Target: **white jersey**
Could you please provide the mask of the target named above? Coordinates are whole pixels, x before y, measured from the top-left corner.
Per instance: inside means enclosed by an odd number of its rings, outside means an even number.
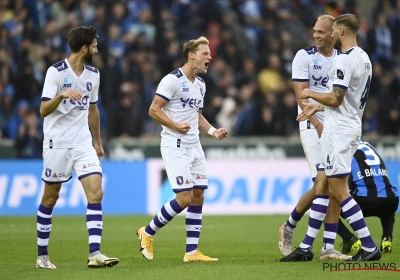
[[[331,81],[329,84],[330,92],[334,87],[338,87],[347,90],[342,103],[339,107],[335,107],[325,106],[325,116],[324,131],[334,133],[354,135],[361,136],[362,128],[362,117],[367,99],[372,75],[372,68],[370,60],[367,54],[360,47],[354,47],[346,52],[340,53],[334,63],[329,73]]]
[[[335,48],[332,57],[326,57],[317,51],[316,45],[312,47],[306,48],[298,51],[292,63],[292,81],[297,82],[308,82],[308,88],[319,93],[324,93],[328,92],[327,86],[328,86],[329,77],[328,72],[337,56],[338,52]],[[312,124],[307,120],[306,120],[299,123],[299,129],[302,130],[314,128]],[[315,115],[322,124],[324,121],[324,113],[319,111]],[[312,99],[307,99],[311,103],[317,103]],[[298,106],[298,113],[302,112],[300,106]]]
[[[177,124],[186,122],[190,124],[190,128],[187,134],[182,134],[170,128],[162,125],[163,129],[161,133],[161,146],[188,147],[192,147],[199,144],[199,129],[198,127],[199,113],[198,111],[203,109],[203,102],[206,89],[204,80],[197,76],[196,77],[193,83],[186,77],[181,68],[179,68],[170,73],[163,78],[159,84],[155,94],[169,102],[162,109],[169,118]]]
[[[79,102],[72,101],[71,99],[65,99],[61,102],[53,113],[44,118],[44,126],[43,124],[44,135],[43,148],[71,148],[80,146],[86,144],[92,144],[92,138],[88,124],[88,112],[89,104],[95,104],[98,99],[98,92],[100,79],[99,70],[86,64],[83,71],[79,77],[75,73],[69,64],[67,59],[56,63],[47,70],[42,96],[42,101],[48,100],[52,99],[62,92],[73,89],[82,94],[82,100]]]

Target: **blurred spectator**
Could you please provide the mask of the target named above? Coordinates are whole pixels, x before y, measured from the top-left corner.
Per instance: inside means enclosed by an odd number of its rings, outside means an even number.
[[[368,34],[369,40],[368,44],[370,53],[370,59],[372,63],[377,61],[381,62],[383,66],[387,67],[391,66],[392,50],[392,37],[391,32],[387,24],[387,16],[383,13],[377,13],[376,20],[374,28],[370,29]]]
[[[239,88],[239,111],[237,115],[237,119],[236,124],[234,130],[234,135],[239,136],[247,136],[254,135],[256,130],[256,107],[255,98],[256,84],[250,81],[243,81],[243,83]]]
[[[10,119],[7,125],[6,135],[7,137],[15,140],[16,139],[18,134],[18,130],[20,126],[23,122],[25,118],[25,116],[29,108],[29,104],[27,100],[20,100],[15,107],[16,107],[16,109],[13,115]]]
[[[26,100],[31,103],[35,100],[36,95],[40,96],[39,88],[39,82],[35,79],[33,66],[31,63],[27,62],[22,68],[22,72],[16,77],[16,89],[15,102],[17,102],[23,99]]]
[[[159,133],[160,128],[148,116],[147,111],[161,77],[183,65],[182,42],[202,36],[208,36],[213,59],[209,66],[209,74],[203,77],[207,84],[203,113],[213,125],[231,128],[236,135],[296,136],[295,109],[290,79],[291,63],[296,50],[315,44],[311,39],[312,28],[318,15],[327,13],[335,16],[347,12],[355,13],[359,20],[358,44],[368,52],[373,62],[373,73],[369,97],[363,120],[364,133],[368,135],[399,135],[400,85],[400,38],[397,34],[400,27],[400,1],[312,0],[242,0],[238,1],[182,0],[117,0],[111,1],[89,0],[78,1],[30,0],[18,1],[2,0],[0,4],[0,128],[3,132],[2,138],[15,139],[27,108],[36,108],[40,105],[41,90],[46,68],[67,56],[69,51],[65,35],[73,27],[80,25],[92,25],[97,29],[100,54],[94,57],[93,63],[100,71],[100,99],[105,111],[101,111],[103,132],[109,137],[137,137]],[[372,17],[364,11],[369,7],[372,11]]]
[[[17,151],[18,158],[42,158],[43,134],[42,127],[40,124],[40,120],[36,111],[37,110],[29,109],[25,113],[23,121],[20,125],[18,129],[18,134],[15,143],[15,147]]]
[[[400,29],[400,1],[396,0],[395,9],[392,10],[393,12],[392,16],[389,19],[389,25],[392,36],[392,42],[393,50],[394,54],[399,55],[400,53],[400,36],[398,36],[398,32]]]
[[[110,116],[109,137],[136,137],[140,136],[143,132],[143,116],[142,109],[143,107],[140,100],[140,96],[138,96],[136,83],[132,81],[127,81],[122,84],[120,88],[120,93],[119,102],[113,113]]]
[[[258,81],[259,87],[261,91],[264,95],[268,95],[270,91],[273,91],[278,89],[279,83],[282,78],[281,72],[281,67],[282,65],[281,60],[278,54],[274,53],[273,53],[268,56],[267,61],[267,66],[259,72],[258,77]]]

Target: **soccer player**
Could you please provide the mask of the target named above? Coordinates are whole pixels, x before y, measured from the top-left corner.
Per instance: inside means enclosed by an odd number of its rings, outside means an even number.
[[[351,172],[349,179],[349,187],[350,193],[354,199],[359,205],[363,213],[364,217],[368,217],[375,216],[380,218],[383,231],[381,239],[381,244],[380,248],[382,253],[387,253],[392,251],[393,230],[395,219],[395,214],[399,205],[399,200],[397,188],[392,185],[389,180],[385,164],[375,148],[369,143],[361,141],[352,159]],[[361,242],[347,228],[340,220],[338,230],[338,235],[342,236],[343,242],[342,253],[348,253]]]
[[[316,45],[312,47],[304,49],[298,51],[292,63],[292,78],[293,86],[297,99],[300,113],[304,107],[303,101],[309,102],[316,103],[313,99],[306,100],[300,99],[302,90],[308,87],[316,92],[323,93],[327,91],[328,78],[328,71],[339,53],[333,48],[332,29],[333,17],[329,15],[323,15],[318,17],[313,30],[313,36]],[[287,221],[280,227],[279,232],[280,239],[278,244],[281,252],[284,256],[289,255],[292,251],[292,241],[293,231],[304,214],[311,206],[313,200],[321,198],[329,198],[322,195],[323,187],[327,182],[323,167],[319,165],[323,162],[319,136],[322,134],[323,122],[323,111],[319,111],[307,120],[299,122],[300,134],[302,144],[308,163],[311,175],[314,182],[313,188],[304,194],[301,198]],[[315,216],[316,222],[320,223],[324,220],[325,229],[322,249],[320,255],[320,259],[348,259],[349,257],[342,254],[334,249],[334,244],[340,211],[340,209],[336,201],[332,200],[329,204],[329,210],[325,218]],[[317,231],[310,230],[306,233],[312,238],[316,237]],[[316,215],[315,210],[311,208],[311,215]],[[326,204],[329,202],[324,200]]]
[[[42,179],[45,183],[44,191],[37,215],[37,233],[38,255],[35,267],[39,268],[56,269],[55,265],[50,262],[48,251],[48,246],[52,223],[52,212],[59,196],[62,183],[71,180],[73,171],[80,180],[85,191],[88,202],[86,216],[86,221],[89,237],[89,257],[87,263],[88,267],[112,267],[120,261],[116,258],[110,258],[101,253],[100,248],[103,224],[102,219],[102,200],[103,196],[102,183],[102,170],[99,159],[104,153],[100,136],[100,121],[97,106],[99,83],[100,79],[98,69],[87,64],[92,62],[92,58],[97,52],[97,37],[96,30],[92,27],[81,26],[71,30],[68,35],[68,41],[72,53],[68,58],[53,65],[47,71],[43,89],[40,113],[44,120],[43,128],[44,132],[43,151],[44,164]],[[94,148],[92,144],[91,131],[94,139]]]
[[[324,126],[321,141],[322,152],[326,177],[328,178],[328,187],[324,191],[325,196],[314,200],[312,207],[319,220],[326,215],[329,194],[340,206],[342,213],[359,237],[362,244],[361,249],[348,261],[373,261],[381,259],[381,253],[372,239],[361,210],[357,203],[348,192],[348,176],[351,172],[351,161],[360,141],[361,133],[361,120],[368,94],[372,74],[371,63],[367,54],[357,46],[356,37],[359,27],[359,22],[353,14],[344,14],[334,19],[332,36],[334,40],[334,46],[342,51],[329,71],[330,83],[329,87],[331,91],[323,95],[307,88],[302,91],[301,99],[312,98],[320,104],[306,104],[296,120],[300,121],[306,119],[318,110],[325,110]],[[314,255],[312,247],[314,239],[307,235],[299,247],[289,255],[281,259],[281,261],[310,261]],[[317,220],[315,215],[310,215],[309,225],[314,231],[318,231],[321,225]]]
[[[203,102],[206,90],[205,81],[196,75],[200,73],[207,73],[209,64],[212,59],[208,40],[204,37],[184,43],[183,50],[186,63],[180,68],[175,70],[164,77],[159,84],[154,98],[149,110],[149,114],[154,120],[162,125],[163,129],[161,133],[161,152],[170,184],[176,194],[176,198],[166,203],[148,225],[139,229],[137,235],[140,242],[140,251],[147,260],[153,260],[153,243],[156,232],[170,222],[174,217],[187,208],[186,219],[186,251],[183,262],[200,261],[210,262],[219,260],[204,255],[199,251],[198,246],[202,225],[202,210],[204,199],[204,191],[208,186],[207,172],[204,153],[199,138],[199,129],[221,140],[228,136],[227,130],[223,128],[216,129],[209,124],[202,114]]]

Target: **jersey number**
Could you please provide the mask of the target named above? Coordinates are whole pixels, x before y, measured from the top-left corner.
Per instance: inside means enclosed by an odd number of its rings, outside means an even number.
[[[369,74],[368,79],[363,92],[360,100],[360,105],[359,109],[363,109],[367,100],[368,95],[370,88],[371,77]]]
[[[363,144],[361,144],[361,149],[364,153],[366,157],[366,159],[365,161],[368,166],[380,165],[381,162],[379,157],[374,150],[367,145]]]

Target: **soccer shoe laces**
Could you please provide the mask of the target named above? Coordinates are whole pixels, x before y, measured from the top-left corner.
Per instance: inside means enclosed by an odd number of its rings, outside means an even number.
[[[51,266],[50,265],[50,263],[49,258],[45,257],[44,256],[41,260],[42,264],[47,267]]]
[[[202,253],[202,251],[201,253],[199,249],[197,249],[197,253],[201,256],[207,257]]]

